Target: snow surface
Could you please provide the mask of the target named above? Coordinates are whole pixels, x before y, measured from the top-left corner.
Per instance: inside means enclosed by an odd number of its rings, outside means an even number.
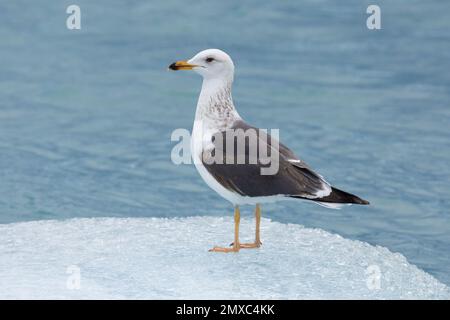
[[[322,230],[262,220],[262,237],[263,245],[259,250],[247,249],[236,254],[211,253],[207,251],[211,246],[229,244],[232,238],[232,218],[193,217],[176,219],[148,218],[104,218],[74,219],[62,221],[40,221],[0,225],[0,298],[76,298],[91,299],[95,298],[206,299],[248,299],[359,298],[392,299],[414,298],[423,299],[450,298],[450,289],[428,274],[412,265],[400,254],[362,242],[349,240]],[[253,220],[241,219],[241,240],[250,240],[253,236]],[[74,274],[70,274],[70,265],[80,269],[80,289],[71,289],[67,285],[68,279],[73,279]],[[375,277],[378,269],[381,277]]]

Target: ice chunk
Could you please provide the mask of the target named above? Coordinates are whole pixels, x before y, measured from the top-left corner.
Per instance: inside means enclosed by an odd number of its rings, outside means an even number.
[[[247,249],[235,254],[209,253],[208,249],[214,245],[227,245],[232,241],[232,218],[201,217],[179,219],[141,218],[106,218],[76,219],[61,221],[41,221],[0,225],[0,298],[96,298],[207,299],[238,299],[317,298],[321,299],[340,298],[364,298],[391,299],[416,298],[421,299],[450,298],[449,288],[428,274],[412,265],[400,254],[391,252],[386,248],[372,246],[366,243],[348,240],[322,230],[305,228],[299,225],[288,225],[262,219],[262,236],[263,246],[259,250]],[[251,240],[253,236],[253,220],[242,219],[241,240]]]

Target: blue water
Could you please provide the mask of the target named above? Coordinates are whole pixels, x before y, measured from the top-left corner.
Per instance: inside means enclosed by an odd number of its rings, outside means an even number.
[[[172,131],[177,128],[191,128],[201,79],[190,72],[167,72],[166,67],[175,60],[189,58],[202,49],[216,47],[227,51],[236,63],[234,99],[239,112],[249,122],[262,128],[280,128],[281,140],[336,186],[370,200],[370,207],[355,206],[336,211],[301,202],[287,202],[263,206],[263,215],[276,221],[320,228],[351,238],[383,246],[406,256],[409,261],[450,285],[450,16],[450,3],[442,1],[376,1],[382,11],[382,31],[369,31],[365,24],[368,1],[274,1],[263,3],[259,1],[197,1],[187,4],[181,1],[76,1],[82,12],[82,31],[66,30],[66,8],[72,1],[42,1],[1,1],[0,7],[0,223],[78,217],[176,217],[198,215],[231,216],[232,208],[204,184],[192,165],[175,166],[170,159]],[[252,215],[248,206],[243,213]]]

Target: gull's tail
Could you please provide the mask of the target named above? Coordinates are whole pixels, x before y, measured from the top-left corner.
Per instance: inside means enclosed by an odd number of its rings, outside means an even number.
[[[357,196],[338,189],[333,187],[331,187],[332,191],[329,195],[324,197],[311,199],[312,198],[306,198],[298,196],[291,196],[295,198],[300,198],[314,201],[319,203],[319,204],[323,203],[323,205],[328,206],[326,205],[327,203],[334,204],[355,204],[366,205],[370,204],[369,201],[362,199]]]
[[[316,199],[313,200],[316,201],[320,202],[337,203],[346,203],[355,204],[366,205],[371,204],[366,200],[362,199],[357,196],[338,189],[333,187],[332,186],[332,191],[328,196]]]

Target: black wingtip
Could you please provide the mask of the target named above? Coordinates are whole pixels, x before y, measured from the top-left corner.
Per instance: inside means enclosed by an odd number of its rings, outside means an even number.
[[[361,203],[359,204],[364,205],[370,205],[370,202],[366,200],[362,199],[361,198]]]
[[[332,193],[327,197],[326,197],[328,201],[332,202],[341,203],[350,203],[362,205],[370,205],[369,201],[363,199],[355,195],[341,190],[336,188],[332,187]]]
[[[350,203],[362,205],[370,205],[369,201],[363,199],[355,195],[341,190],[336,188],[332,187],[332,191],[330,195],[318,201],[323,201],[323,200],[331,202],[342,203]]]
[[[370,205],[370,202],[366,200],[360,198],[356,196],[351,200],[353,201],[347,203],[351,203],[361,205]]]
[[[327,196],[320,198],[309,199],[317,202],[332,203],[345,203],[349,204],[370,205],[369,201],[362,199],[357,196],[344,191],[340,190],[336,188],[332,187],[332,192]],[[299,198],[303,198],[301,197],[296,197]],[[308,199],[310,198],[305,198]]]

